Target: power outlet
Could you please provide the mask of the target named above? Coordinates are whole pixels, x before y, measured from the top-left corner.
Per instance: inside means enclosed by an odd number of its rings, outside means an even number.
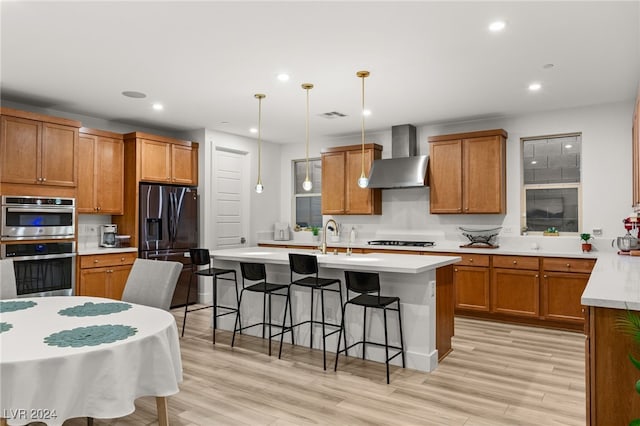
[[[594,228],[592,231],[594,236],[601,236],[603,235],[603,231],[602,228]]]
[[[513,232],[513,228],[511,227],[503,227],[503,232],[506,234],[512,234]]]

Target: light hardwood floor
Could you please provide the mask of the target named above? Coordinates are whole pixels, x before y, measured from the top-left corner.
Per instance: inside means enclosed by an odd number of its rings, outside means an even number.
[[[330,357],[331,369],[323,372],[321,351],[300,347],[288,348],[282,360],[277,360],[277,344],[272,358],[267,355],[267,344],[261,339],[244,335],[236,337],[236,348],[230,348],[231,332],[217,331],[215,347],[211,344],[210,309],[189,314],[185,336],[181,341],[184,378],[179,394],[169,398],[169,417],[172,425],[292,425],[308,424],[391,425],[458,425],[473,426],[528,425],[585,425],[584,336],[579,333],[550,330],[460,318],[456,318],[453,351],[433,373],[424,373],[392,366],[390,386],[386,384],[384,364],[341,357],[338,372],[333,371],[333,353]],[[128,417],[108,420],[95,420],[94,425],[157,425],[155,398],[145,397],[136,401],[136,411]],[[84,418],[65,421],[65,426],[86,425]],[[179,309],[173,312],[181,326],[182,315]]]

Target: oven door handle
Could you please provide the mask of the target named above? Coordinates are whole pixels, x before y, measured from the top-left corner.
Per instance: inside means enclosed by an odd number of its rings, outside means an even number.
[[[6,210],[9,213],[26,213],[24,212],[33,213],[54,213],[73,214],[73,208],[44,208],[22,207],[7,207]]]
[[[11,259],[15,261],[19,261],[42,260],[49,259],[68,258],[77,256],[75,253],[62,253],[60,254],[37,255],[31,256],[24,256],[6,257],[7,259]]]

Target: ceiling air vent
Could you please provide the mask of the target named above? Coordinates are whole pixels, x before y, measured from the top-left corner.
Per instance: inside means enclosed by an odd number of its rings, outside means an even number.
[[[333,112],[328,112],[320,114],[318,114],[322,117],[329,119],[339,118],[346,117],[346,114],[341,113],[336,111],[331,111]]]

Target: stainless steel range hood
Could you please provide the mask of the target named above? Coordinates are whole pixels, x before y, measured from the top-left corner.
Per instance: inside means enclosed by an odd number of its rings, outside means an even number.
[[[368,188],[384,188],[382,189],[421,187],[427,186],[427,175],[428,155],[417,156],[416,129],[413,125],[407,124],[392,127],[392,158],[388,159],[375,160],[370,171]]]

